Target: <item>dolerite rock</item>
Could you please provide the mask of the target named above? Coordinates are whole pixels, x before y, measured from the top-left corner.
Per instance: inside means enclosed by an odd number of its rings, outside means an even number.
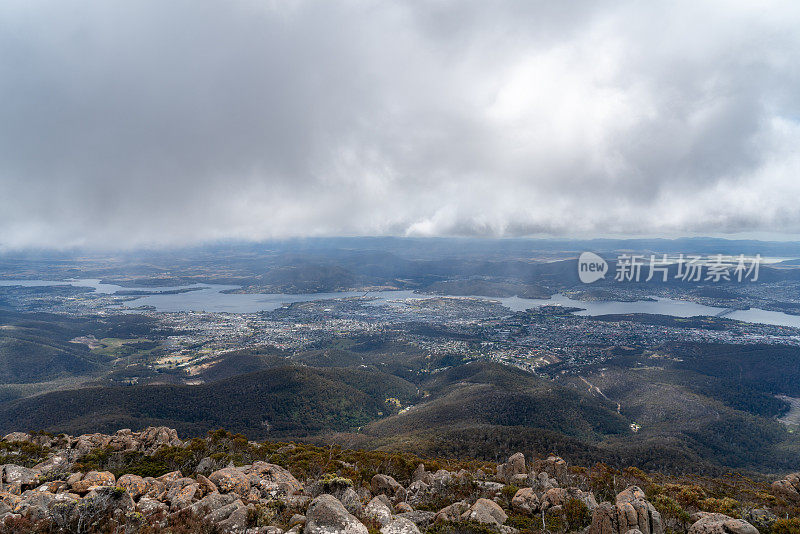
[[[250,489],[250,482],[247,476],[242,472],[233,467],[229,467],[214,472],[208,477],[211,482],[215,484],[221,493],[235,493],[241,496],[246,496]]]
[[[373,520],[382,526],[386,525],[391,521],[393,513],[388,498],[382,494],[375,497],[368,503],[364,509],[364,516]]]
[[[746,521],[739,519],[735,519],[723,514],[703,512],[694,513],[691,518],[694,522],[688,531],[688,534],[759,534],[759,531],[752,525]]]
[[[540,502],[538,497],[532,488],[523,488],[518,490],[512,499],[511,505],[516,511],[528,514],[533,514],[539,511]]]
[[[147,492],[148,486],[143,477],[131,474],[126,474],[121,476],[117,482],[117,486],[124,488],[131,496],[134,500],[138,499]]]
[[[292,495],[303,491],[303,485],[287,470],[281,466],[261,461],[257,461],[244,470],[245,474],[258,476],[261,480],[260,489],[266,492],[275,492],[286,495]]]
[[[399,517],[403,517],[411,521],[416,524],[418,528],[425,530],[433,523],[436,513],[428,511],[417,510],[410,512],[405,512],[397,514]]]
[[[507,462],[497,465],[497,475],[498,479],[507,482],[511,482],[515,475],[523,475],[527,477],[527,473],[524,455],[521,453],[516,453],[508,458]]]
[[[100,472],[96,471],[90,471],[78,481],[72,484],[71,488],[74,493],[80,494],[84,494],[95,488],[102,487],[110,487],[115,485],[116,480],[113,474],[107,471]]]
[[[568,467],[566,462],[561,458],[557,456],[549,456],[547,459],[534,462],[533,469],[538,473],[546,472],[548,476],[563,484],[568,477]]]
[[[306,513],[306,523],[303,534],[368,534],[367,528],[345,509],[341,502],[331,495],[324,494],[315,498],[311,503]]]
[[[625,534],[630,530],[637,529],[644,534],[664,534],[663,522],[660,515],[650,503],[646,501],[644,492],[636,486],[632,486],[617,495],[616,506],[606,502],[599,505],[594,509],[592,523],[589,530],[589,534]]]
[[[501,526],[506,520],[507,516],[501,507],[493,501],[483,498],[476,501],[467,511],[462,514],[461,519],[467,521],[474,521],[485,524]]]
[[[405,500],[406,493],[404,488],[392,477],[388,475],[376,474],[371,480],[371,490],[373,495],[385,494],[395,503]]]
[[[396,516],[387,524],[380,529],[381,534],[421,534],[416,524],[408,519],[402,517]]]
[[[38,484],[40,473],[35,470],[12,464],[7,464],[2,466],[2,475],[3,489],[11,493],[18,495],[27,489],[31,489]]]
[[[772,485],[772,489],[776,496],[782,497],[790,503],[795,504],[800,504],[800,472],[789,475],[783,479],[775,482]]]
[[[431,481],[431,474],[426,471],[424,464],[420,463],[413,473],[411,479],[412,483],[420,481],[425,483],[425,484],[429,485]]]
[[[458,501],[439,510],[434,517],[434,522],[437,523],[459,521],[461,517],[470,507],[465,501]]]
[[[30,442],[31,438],[30,434],[23,432],[13,432],[8,434],[3,437],[3,441],[10,442]]]

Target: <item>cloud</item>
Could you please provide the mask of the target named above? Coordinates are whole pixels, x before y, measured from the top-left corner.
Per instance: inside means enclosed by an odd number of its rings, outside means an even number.
[[[306,235],[483,235],[724,234],[728,232],[799,232],[800,73],[800,8],[795,2],[498,2],[438,0],[418,3],[143,0],[132,2],[10,0],[0,5],[0,247],[122,246],[183,244],[227,238],[262,239]]]

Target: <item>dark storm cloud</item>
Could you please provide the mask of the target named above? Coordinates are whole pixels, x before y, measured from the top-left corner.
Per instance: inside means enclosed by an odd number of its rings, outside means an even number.
[[[170,1],[102,2],[4,1],[0,14],[0,247],[35,246],[172,244],[211,239],[350,234],[487,235],[799,231],[800,157],[799,10],[794,2],[530,2],[438,1],[410,3],[370,2]]]

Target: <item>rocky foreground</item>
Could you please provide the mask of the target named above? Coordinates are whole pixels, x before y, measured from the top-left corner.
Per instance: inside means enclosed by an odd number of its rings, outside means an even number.
[[[77,436],[11,433],[0,442],[8,459],[16,455],[22,460],[37,454],[45,458],[30,468],[8,462],[0,468],[0,531],[9,532],[197,532],[295,534],[389,534],[450,533],[587,532],[591,534],[660,534],[682,530],[692,534],[756,534],[760,532],[797,532],[800,522],[780,517],[768,507],[743,509],[721,499],[705,498],[698,506],[731,508],[732,515],[682,506],[681,494],[704,491],[698,487],[665,488],[679,493],[676,501],[652,483],[653,503],[639,486],[631,485],[601,503],[587,484],[588,479],[557,456],[529,461],[519,452],[504,463],[457,470],[429,470],[420,462],[405,480],[380,471],[359,483],[339,472],[358,472],[355,464],[333,459],[336,451],[331,449],[327,459],[336,468],[317,476],[302,476],[277,463],[288,457],[306,473],[325,459],[324,452],[286,443],[263,453],[277,462],[260,460],[237,466],[230,460],[245,451],[264,451],[240,437],[182,441],[173,428],[153,427],[137,432],[122,430],[113,435],[95,434]],[[157,476],[83,469],[93,461],[123,464],[135,457],[139,471],[164,458],[187,458],[192,472],[173,471]],[[774,494],[766,497],[783,511],[800,507],[800,474],[773,483]],[[396,470],[398,459],[386,456],[382,463]],[[194,462],[191,454],[217,451]]]

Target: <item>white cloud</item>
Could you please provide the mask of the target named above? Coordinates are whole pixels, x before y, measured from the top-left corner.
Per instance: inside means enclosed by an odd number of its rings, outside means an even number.
[[[144,1],[124,3],[18,0],[0,7],[0,247],[34,246],[178,244],[230,237],[256,239],[302,235],[374,234],[421,235],[558,235],[800,232],[798,199],[800,88],[796,66],[800,61],[800,10],[795,2],[674,2],[658,4],[627,1],[571,3],[448,1],[402,4],[383,2]]]

